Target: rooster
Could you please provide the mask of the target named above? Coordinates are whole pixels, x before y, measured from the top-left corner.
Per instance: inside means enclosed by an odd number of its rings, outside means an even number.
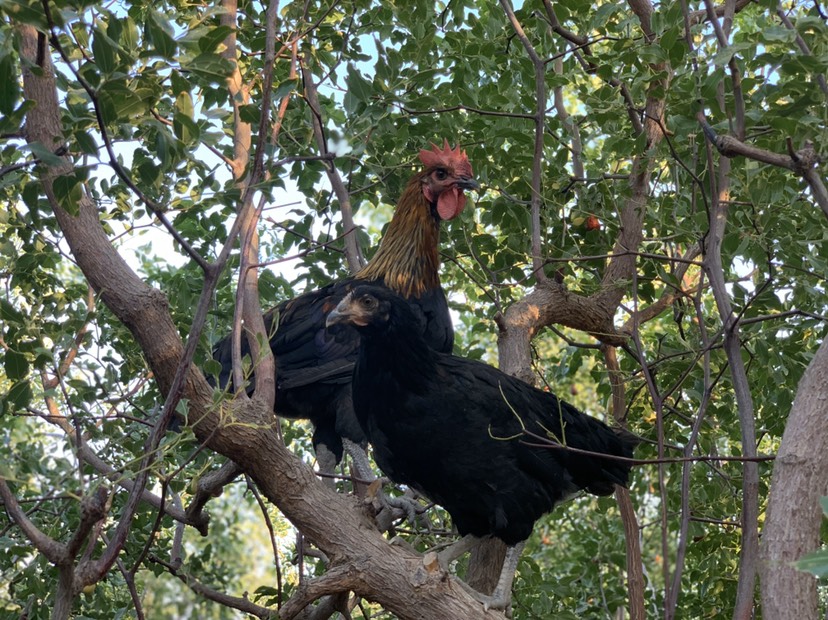
[[[610,495],[616,485],[627,485],[634,442],[628,433],[614,430],[558,398],[486,364],[429,349],[409,304],[388,289],[363,285],[355,287],[328,315],[327,326],[352,325],[360,336],[360,349],[353,377],[353,401],[356,417],[372,446],[376,463],[390,479],[415,489],[448,511],[459,533],[465,537],[440,563],[446,564],[469,548],[475,537],[495,536],[509,546],[501,575],[492,597],[473,592],[479,600],[496,609],[509,607],[511,587],[519,556],[536,520],[560,502],[583,490],[596,495]],[[544,446],[524,433],[554,440],[559,446]]]
[[[358,282],[386,287],[407,300],[419,333],[430,348],[449,353],[453,346],[453,330],[445,293],[441,287],[438,272],[440,262],[438,250],[441,221],[456,218],[462,211],[466,202],[465,190],[478,189],[468,157],[459,147],[452,149],[445,140],[443,148],[433,145],[431,150],[421,150],[418,156],[425,168],[409,180],[400,198],[393,217],[373,259],[353,277],[340,280],[282,303],[266,313],[265,323],[277,369],[276,413],[281,417],[310,420],[314,426],[313,443],[320,469],[330,474],[343,456],[343,440],[354,458],[360,475],[370,475],[365,453],[348,444],[364,445],[365,438],[354,416],[351,400],[351,377],[359,339],[355,332],[332,335],[325,331],[325,317]],[[232,386],[232,345],[229,335],[215,345],[212,356],[222,365],[217,384],[222,388]],[[242,356],[249,353],[248,341],[242,339]],[[256,387],[254,375],[247,386],[249,393]]]

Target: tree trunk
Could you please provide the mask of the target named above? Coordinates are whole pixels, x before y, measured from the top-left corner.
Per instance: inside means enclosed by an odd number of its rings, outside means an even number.
[[[828,492],[828,339],[820,347],[801,380],[774,466],[767,515],[762,536],[760,567],[763,617],[770,618],[805,620],[816,620],[818,616],[817,582],[814,576],[796,569],[792,564],[805,554],[819,547],[822,514],[818,500]]]

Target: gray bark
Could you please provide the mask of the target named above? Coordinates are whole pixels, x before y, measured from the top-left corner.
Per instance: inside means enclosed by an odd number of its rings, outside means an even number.
[[[763,617],[795,620],[816,620],[818,616],[817,580],[814,576],[796,569],[793,564],[805,554],[819,548],[822,513],[819,501],[821,496],[828,495],[828,341],[824,341],[814,357],[800,382],[773,469],[769,501],[760,550],[760,576]]]

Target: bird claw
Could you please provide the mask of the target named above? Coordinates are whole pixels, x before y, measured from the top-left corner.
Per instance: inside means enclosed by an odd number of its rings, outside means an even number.
[[[418,518],[426,509],[417,500],[412,497],[404,496],[393,497],[386,494],[379,487],[376,493],[371,499],[366,498],[367,501],[375,506],[376,511],[375,518],[379,527],[383,531],[389,530],[394,522],[403,517],[416,527]]]
[[[412,525],[416,525],[418,516],[425,510],[420,503],[415,499],[410,497],[402,496],[395,497],[384,495],[387,507],[400,511]]]

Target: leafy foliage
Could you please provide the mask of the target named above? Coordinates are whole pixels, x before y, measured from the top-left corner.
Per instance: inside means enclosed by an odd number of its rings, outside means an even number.
[[[4,0],[0,4],[0,195],[7,208],[0,211],[0,345],[0,472],[40,530],[64,543],[78,524],[81,496],[113,480],[78,452],[77,438],[123,478],[133,478],[160,400],[136,341],[90,291],[70,255],[35,170],[57,156],[23,137],[26,112],[37,103],[24,97],[17,22],[50,36],[67,151],[77,166],[54,184],[57,202],[72,213],[82,189],[91,192],[112,241],[142,277],[165,293],[182,337],[188,333],[203,274],[146,206],[155,203],[185,242],[208,259],[218,255],[236,213],[241,191],[225,165],[234,158],[234,116],[226,82],[235,66],[223,53],[233,25],[238,39],[238,67],[251,99],[238,110],[256,133],[262,109],[265,5],[243,0],[235,24],[226,23],[220,6],[168,0],[122,4],[75,0],[47,2]],[[624,2],[554,2],[562,27],[589,39],[589,47],[574,47],[551,29],[543,3],[530,0],[516,11],[528,38],[546,64],[540,234],[546,273],[584,296],[599,290],[619,228],[633,162],[647,147],[630,122],[666,71],[666,139],[656,148],[634,281],[618,283],[626,291],[617,325],[670,292],[683,291],[658,317],[635,328],[640,350],[630,344],[618,353],[626,384],[628,424],[644,440],[637,457],[676,456],[692,441],[694,456],[725,457],[743,453],[732,381],[721,344],[723,324],[697,259],[680,277],[678,258],[695,244],[704,247],[709,233],[711,167],[696,116],[702,99],[713,128],[723,135],[731,130],[735,98],[727,67],[732,57],[741,72],[748,140],[756,147],[779,153],[810,141],[818,153],[826,153],[828,107],[816,77],[826,74],[827,25],[817,3],[784,3],[797,33],[782,25],[771,2],[753,3],[737,14],[730,45],[719,51],[711,25],[702,20],[685,34],[681,3],[661,3],[652,16],[653,40],[648,42]],[[260,229],[262,260],[280,261],[263,270],[259,287],[266,306],[346,274],[341,206],[326,179],[324,161],[301,159],[319,155],[310,115],[319,113],[356,213],[360,244],[369,257],[422,147],[445,138],[463,145],[485,190],[463,216],[445,227],[443,281],[458,319],[458,353],[494,361],[496,315],[532,288],[529,207],[534,144],[532,117],[537,107],[534,69],[500,7],[492,2],[291,2],[280,5],[272,113],[287,99],[278,138],[266,151],[270,176],[256,188],[266,205]],[[781,168],[734,158],[723,257],[731,302],[740,324],[762,454],[776,451],[799,379],[825,333],[828,227],[800,178]],[[639,517],[648,609],[659,617],[679,549],[682,504],[690,514],[676,618],[707,618],[732,609],[739,558],[742,465],[714,458],[705,462],[639,467],[631,490]],[[622,530],[613,501],[580,499],[541,521],[520,565],[514,618],[611,617],[627,605]],[[252,490],[236,485],[209,509],[214,516],[208,540],[186,533],[182,572],[220,591],[260,593],[259,604],[275,605],[324,564],[312,558],[295,568],[284,559],[298,554],[288,523],[270,506],[265,512],[275,525],[280,581],[273,565],[268,533]],[[175,544],[175,523],[145,505],[137,514],[121,560],[127,572],[133,568],[146,616],[238,617],[237,612],[194,595],[164,567]],[[601,352],[587,333],[543,331],[535,342],[539,380],[593,414],[603,416],[610,406],[610,384]],[[10,520],[0,520],[0,617],[46,618],[57,573]],[[153,471],[153,492],[187,505],[199,478],[221,463],[185,432],[165,438]],[[125,572],[116,570],[76,602],[78,618],[134,617]],[[196,362],[205,366],[211,344],[231,329],[238,256],[221,278]],[[293,39],[319,89],[321,110],[311,111],[290,62]],[[432,546],[450,526],[437,509],[426,514],[435,532],[417,531],[410,539],[420,550]],[[284,424],[288,444],[312,463],[307,426]],[[353,617],[389,617],[364,601]],[[825,554],[811,557],[810,571],[825,576]],[[771,465],[761,464],[761,496],[765,502]],[[557,87],[569,118],[551,112]],[[118,491],[109,512],[117,516],[129,494]],[[652,386],[663,400],[663,416],[655,416]],[[574,179],[574,158],[582,160],[585,176]],[[810,56],[799,51],[796,33],[809,45]],[[576,127],[583,150],[571,148]]]

